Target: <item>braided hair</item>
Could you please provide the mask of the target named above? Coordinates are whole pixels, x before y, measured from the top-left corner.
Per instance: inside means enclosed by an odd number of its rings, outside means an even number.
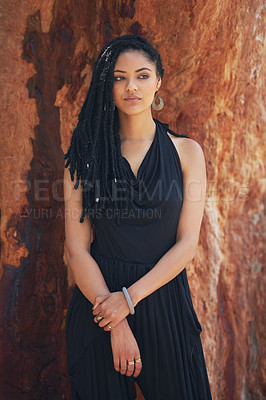
[[[66,161],[65,168],[69,167],[72,182],[74,179],[74,174],[76,170],[76,182],[73,188],[78,189],[80,181],[82,188],[82,214],[79,221],[83,223],[86,212],[93,222],[96,212],[101,210],[103,206],[102,199],[109,199],[117,209],[121,209],[123,201],[122,197],[112,199],[112,185],[119,185],[123,176],[119,161],[122,157],[119,130],[119,121],[118,112],[113,101],[113,81],[114,67],[118,57],[123,52],[130,50],[140,51],[151,61],[155,63],[158,75],[163,79],[164,71],[159,53],[145,38],[134,35],[123,35],[114,39],[105,46],[101,51],[95,64],[89,89],[78,117],[78,123],[73,132],[69,148],[64,157]],[[120,213],[116,213],[117,223],[120,219]]]

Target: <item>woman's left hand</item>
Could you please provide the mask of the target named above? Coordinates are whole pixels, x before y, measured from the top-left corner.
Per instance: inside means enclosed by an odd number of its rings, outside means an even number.
[[[108,325],[113,328],[121,322],[129,313],[129,308],[123,292],[114,292],[104,296],[100,296],[96,297],[95,302],[93,308],[93,315],[97,316],[100,313],[103,317],[98,324],[101,327],[106,331],[111,331],[110,327]],[[94,320],[97,324],[97,321],[94,317]]]

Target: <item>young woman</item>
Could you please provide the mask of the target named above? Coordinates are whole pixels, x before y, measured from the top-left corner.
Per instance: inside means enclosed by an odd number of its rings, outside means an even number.
[[[65,156],[65,211],[66,256],[73,273],[76,284],[68,310],[66,328],[67,338],[68,366],[73,400],[132,400],[136,398],[135,380],[140,387],[146,400],[210,400],[211,395],[200,335],[202,328],[193,307],[185,266],[195,257],[204,207],[206,187],[205,161],[201,147],[193,140],[183,135],[175,134],[164,124],[152,118],[152,106],[158,109],[163,103],[161,98],[157,98],[164,73],[159,53],[144,38],[132,35],[125,35],[115,39],[105,46],[99,55],[94,68],[91,83],[67,152]]]

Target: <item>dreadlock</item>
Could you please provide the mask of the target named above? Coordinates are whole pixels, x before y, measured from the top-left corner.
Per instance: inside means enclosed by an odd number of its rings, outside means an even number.
[[[155,63],[158,75],[163,79],[164,71],[159,53],[145,38],[134,35],[124,35],[114,39],[102,49],[95,64],[89,89],[78,117],[78,123],[73,132],[69,148],[64,157],[66,161],[65,168],[69,167],[72,182],[74,179],[74,174],[76,170],[76,182],[73,188],[78,189],[80,181],[82,188],[82,204],[83,210],[79,222],[83,222],[87,212],[93,222],[95,214],[103,207],[103,199],[108,199],[114,204],[115,208],[121,209],[123,201],[122,195],[112,199],[112,185],[119,187],[123,173],[120,167],[121,151],[121,145],[119,133],[119,121],[118,112],[113,101],[113,72],[116,61],[120,54],[128,50],[135,50],[143,52],[148,59]],[[117,223],[120,219],[120,213],[116,213]],[[127,198],[124,199],[128,205]]]

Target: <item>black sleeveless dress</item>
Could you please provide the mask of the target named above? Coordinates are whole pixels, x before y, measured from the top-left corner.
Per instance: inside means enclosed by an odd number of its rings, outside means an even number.
[[[142,362],[142,371],[136,379],[122,375],[114,369],[110,337],[110,332],[106,332],[93,321],[92,306],[76,285],[68,310],[66,324],[68,367],[72,394],[72,400],[132,400],[136,398],[135,379],[139,385],[146,400],[211,400],[211,394],[200,335],[202,328],[193,306],[185,267],[175,278],[139,302],[135,309],[135,314],[127,317],[130,326],[139,346]],[[98,263],[110,291],[121,291],[123,286],[128,287],[148,272],[175,243],[177,228],[182,207],[183,191],[182,171],[178,153],[167,131],[176,136],[180,136],[169,130],[168,125],[155,120],[156,132],[154,139],[141,164],[136,178],[126,158],[122,157],[121,161],[127,186],[130,190],[132,208],[121,215],[121,223],[117,224],[113,216],[115,211],[108,207],[95,222],[95,238],[91,245],[91,255]]]

